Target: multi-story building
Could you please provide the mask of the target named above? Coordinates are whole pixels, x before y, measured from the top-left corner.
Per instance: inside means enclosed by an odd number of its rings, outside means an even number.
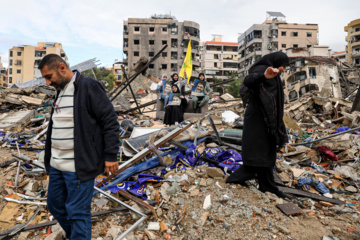
[[[346,40],[348,43],[347,48],[346,46],[348,64],[352,66],[360,67],[360,19],[358,19],[351,21],[344,29],[348,34]]]
[[[116,85],[117,86],[123,82],[125,81],[124,75],[123,74],[122,67],[123,65],[126,72],[127,68],[122,61],[119,61],[116,59],[112,66],[113,67],[108,69],[115,75],[116,79],[115,83]]]
[[[191,39],[191,45],[193,65],[193,76],[197,75],[197,69],[200,65],[199,49],[200,33],[200,27],[198,23],[191,21],[187,21],[181,22],[177,21],[175,17],[168,15],[154,15],[150,18],[130,18],[124,21],[123,42],[123,51],[126,56],[123,60],[123,63],[127,65],[131,69],[138,60],[143,56],[150,58],[154,56],[164,45],[169,45],[162,53],[159,58],[149,65],[148,73],[159,78],[164,74],[169,75],[176,72],[179,72],[183,63],[186,53],[189,40]],[[189,33],[190,37],[186,37],[185,33]]]
[[[8,72],[6,68],[4,67],[3,66],[1,60],[1,56],[0,58],[0,87],[7,87],[7,72]]]
[[[332,96],[336,98],[342,98],[341,84],[335,59],[330,57],[330,51],[328,46],[311,46],[313,47],[295,48],[297,49],[291,48],[285,50],[290,60],[290,66],[287,67],[285,72],[282,76],[285,99],[286,102],[294,102],[307,92],[314,91],[319,91],[321,96],[326,97]]]
[[[212,81],[214,77],[221,79],[225,79],[229,77],[234,71],[237,75],[238,65],[238,61],[239,55],[237,51],[238,45],[236,42],[223,42],[221,36],[215,36],[211,41],[201,42],[201,61],[201,71],[205,73],[207,81]]]
[[[269,53],[290,48],[310,48],[311,46],[318,45],[318,24],[307,24],[287,23],[286,18],[281,12],[267,12],[267,17],[264,23],[260,24],[254,24],[242,34],[238,38],[238,51],[240,56],[239,61],[239,77],[244,76],[248,71],[252,64],[253,64],[263,56]]]
[[[35,78],[41,77],[40,69],[38,71],[38,66],[40,62],[44,56],[51,53],[56,54],[60,56],[68,63],[68,59],[62,47],[61,43],[47,42],[38,42],[37,46],[23,45],[19,46],[15,46],[9,50],[9,57],[8,80],[9,85],[21,83]]]

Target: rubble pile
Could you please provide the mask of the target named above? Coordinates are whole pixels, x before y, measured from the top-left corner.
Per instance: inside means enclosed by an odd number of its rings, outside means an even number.
[[[7,109],[22,107],[23,105],[30,106],[42,106],[46,101],[55,96],[55,91],[53,88],[41,85],[40,86],[23,88],[8,88],[0,90],[0,106],[3,111]]]
[[[247,181],[247,186],[236,184],[226,184],[226,178],[242,164],[241,152],[244,109],[240,100],[227,94],[211,100],[210,111],[204,117],[188,119],[176,126],[166,126],[159,120],[154,119],[153,106],[146,106],[151,114],[141,114],[135,111],[130,114],[119,114],[121,146],[118,153],[119,168],[114,176],[97,176],[92,203],[93,240],[117,239],[135,224],[134,230],[130,231],[124,239],[300,239],[360,239],[359,183],[360,165],[359,153],[360,147],[359,120],[360,112],[351,112],[352,102],[347,100],[321,97],[314,93],[305,95],[296,102],[286,105],[284,118],[290,141],[278,154],[274,176],[279,188],[289,197],[282,199],[273,194],[259,192],[256,180]],[[43,86],[37,87],[2,91],[1,104],[9,109],[4,115],[0,115],[0,122],[13,113],[24,113],[26,117],[20,117],[7,128],[0,128],[0,196],[0,238],[5,237],[13,239],[65,239],[64,232],[47,210],[46,201],[49,178],[43,167],[45,133],[51,107],[47,103],[55,92]],[[119,109],[126,110],[137,106],[132,97],[122,97],[113,102]],[[141,106],[157,99],[152,93],[136,95]],[[39,105],[26,103],[24,96],[40,100]],[[132,208],[125,207],[123,202]]]

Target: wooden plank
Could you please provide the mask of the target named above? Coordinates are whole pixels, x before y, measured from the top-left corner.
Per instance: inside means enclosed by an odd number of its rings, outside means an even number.
[[[340,205],[344,205],[347,204],[343,201],[326,197],[322,196],[318,194],[312,193],[297,189],[288,187],[278,186],[279,190],[285,192],[283,193],[287,193],[305,197],[307,197],[321,201],[325,201],[331,203]]]
[[[119,194],[122,196],[137,203],[142,206],[152,211],[152,212],[154,216],[156,221],[158,221],[158,218],[155,211],[153,207],[145,202],[141,199],[132,195],[129,193],[123,190],[121,190],[120,189]]]

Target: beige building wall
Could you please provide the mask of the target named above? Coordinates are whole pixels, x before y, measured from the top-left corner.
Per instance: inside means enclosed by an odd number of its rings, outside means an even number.
[[[303,48],[307,47],[308,48],[311,46],[318,45],[318,24],[307,24],[285,23],[278,23],[278,49],[280,50],[288,48]]]
[[[347,48],[346,46],[348,64],[360,67],[360,19],[358,19],[351,21],[344,29],[348,34],[346,40],[348,43]]]
[[[36,47],[34,46],[15,46],[9,50],[9,70],[8,79],[9,85],[21,83],[41,76],[40,72],[37,68],[39,63],[44,56],[52,53],[61,56],[67,63],[68,61],[67,57],[62,47],[61,43],[54,43],[38,42]]]

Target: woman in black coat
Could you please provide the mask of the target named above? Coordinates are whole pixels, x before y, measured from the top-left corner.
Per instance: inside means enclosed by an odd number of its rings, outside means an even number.
[[[242,153],[243,165],[228,177],[227,183],[243,183],[247,180],[256,177],[259,183],[259,190],[263,192],[269,191],[281,197],[286,197],[283,193],[279,191],[274,181],[273,172],[273,168],[275,164],[277,150],[283,146],[288,140],[283,120],[284,104],[284,93],[280,75],[289,64],[289,60],[286,54],[282,52],[276,52],[264,56],[250,68],[249,75],[244,79],[244,84],[252,93],[247,106],[244,118],[244,125],[242,143]]]
[[[169,95],[169,99],[168,104],[165,109],[164,124],[171,125],[184,121],[184,118],[183,118],[185,110],[187,105],[187,101],[183,95],[181,94],[179,89],[177,85],[175,84],[173,85],[172,86],[172,91]],[[172,103],[178,102],[178,105]]]

